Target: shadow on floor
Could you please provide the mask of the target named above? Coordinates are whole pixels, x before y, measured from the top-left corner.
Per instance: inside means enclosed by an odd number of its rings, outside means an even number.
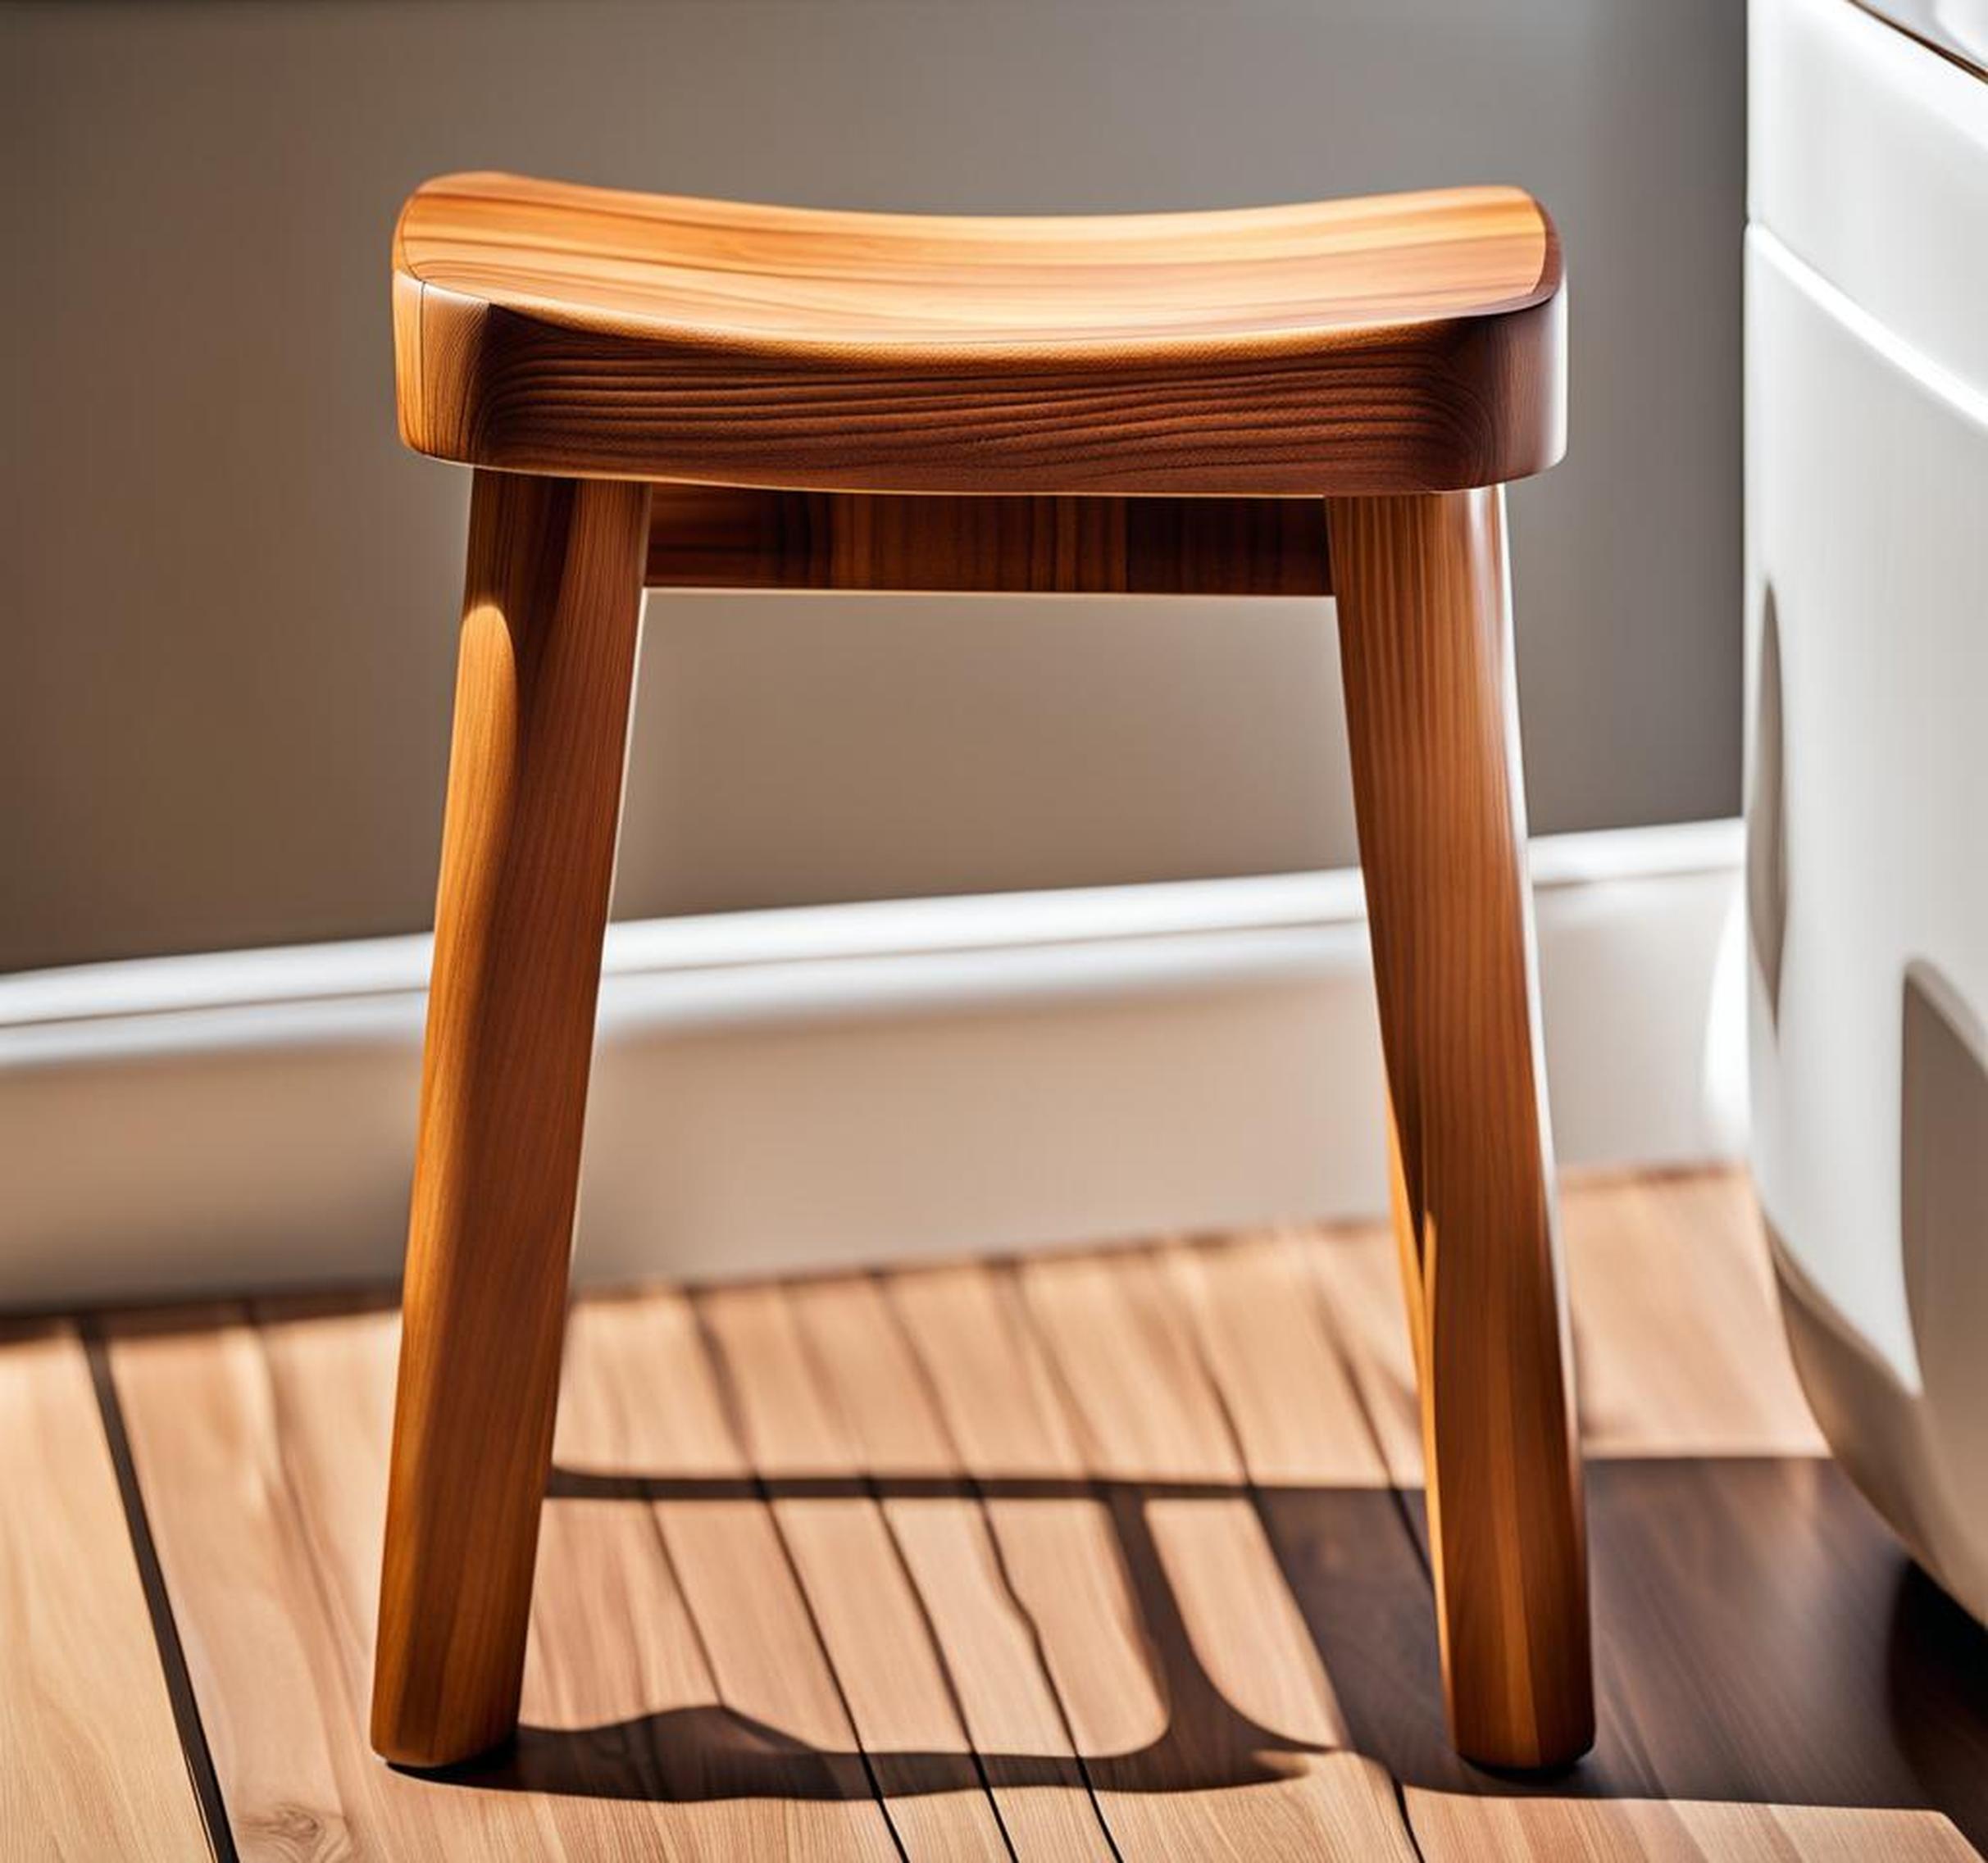
[[[1603,1461],[1589,1468],[1600,1731],[1594,1753],[1579,1767],[1541,1780],[1483,1774],[1455,1758],[1444,1738],[1431,1594],[1421,1547],[1420,1497],[1382,1490],[1273,1488],[1254,1493],[1269,1538],[1340,1701],[1354,1749],[1380,1761],[1405,1783],[1449,1791],[1938,1809],[1988,1847],[1988,1636],[1916,1570],[1831,1463],[1817,1459]],[[704,1707],[571,1732],[526,1728],[513,1749],[436,1776],[493,1786],[617,1797],[867,1797],[877,1766],[893,1795],[1070,1781],[1068,1759],[1049,1754],[823,1753],[725,1710]],[[1097,1497],[1108,1506],[1171,1710],[1166,1735],[1148,1749],[1087,1760],[1084,1772],[1094,1790],[1158,1792],[1240,1785],[1284,1776],[1308,1747],[1247,1718],[1220,1694],[1196,1652],[1145,1522],[1149,1502],[1235,1493],[1219,1484],[1090,1484],[1026,1479],[984,1484],[977,1492],[1008,1499]],[[552,1498],[641,1501],[969,1493],[955,1480],[684,1480],[559,1471]]]
[[[1030,1478],[967,1484],[953,1478],[869,1480],[850,1477],[748,1479],[584,1474],[554,1470],[548,1498],[671,1502],[885,1497],[1099,1500],[1108,1507],[1149,1647],[1162,1672],[1169,1720],[1161,1739],[1136,1752],[1085,1758],[1080,1778],[1097,1792],[1175,1792],[1224,1789],[1286,1778],[1300,1756],[1325,1750],[1266,1727],[1236,1709],[1214,1684],[1197,1655],[1148,1525],[1147,1505],[1154,1501],[1235,1497],[1248,1491],[1226,1484],[1094,1483]],[[689,1799],[718,1797],[858,1797],[871,1796],[872,1770],[889,1797],[994,1788],[1076,1783],[1069,1755],[911,1752],[826,1753],[724,1708],[699,1706],[570,1731],[525,1726],[511,1747],[423,1776],[477,1786],[602,1796]],[[1387,1491],[1324,1491],[1315,1497],[1336,1506],[1349,1543],[1406,1546],[1393,1496]],[[1412,1594],[1422,1583],[1412,1558],[1406,1574]]]
[[[1457,1760],[1428,1706],[1435,1701],[1434,1624],[1417,1625],[1403,1602],[1393,1638],[1420,1643],[1421,1690],[1369,1694],[1361,1686],[1366,1670],[1339,1661],[1334,1579],[1308,1546],[1308,1497],[1267,1497],[1273,1539],[1341,1696],[1357,1743],[1408,1784],[1480,1793],[1542,1792],[1561,1797],[1652,1797],[1797,1805],[1939,1809],[1980,1847],[1988,1846],[1988,1635],[1920,1574],[1831,1461],[1814,1458],[1596,1461],[1587,1470],[1599,1731],[1594,1752],[1579,1766],[1545,1782],[1490,1776]],[[1421,1499],[1408,1497],[1419,1541]]]

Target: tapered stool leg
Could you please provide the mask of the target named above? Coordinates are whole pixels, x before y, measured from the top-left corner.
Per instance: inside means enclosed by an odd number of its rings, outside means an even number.
[[[1421,1389],[1430,1533],[1452,1736],[1464,1756],[1489,1765],[1530,1769],[1572,1761],[1592,1744],[1593,1718],[1583,1509],[1539,1029],[1501,492],[1493,490],[1329,501],[1358,835],[1367,888],[1394,1133],[1396,1214]]]
[[[475,484],[403,1306],[404,1319],[384,1547],[372,1724],[373,1744],[388,1759],[430,1766],[467,1757],[509,1735],[517,1712],[541,1502],[549,1462],[586,1086],[618,819],[650,498],[645,485],[526,478],[479,471]]]

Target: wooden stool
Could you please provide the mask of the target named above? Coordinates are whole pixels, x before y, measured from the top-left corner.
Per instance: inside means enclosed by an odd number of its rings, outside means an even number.
[[[1572,1761],[1593,1738],[1584,1525],[1540,1054],[1500,484],[1552,464],[1563,449],[1563,302],[1557,236],[1524,193],[1489,188],[1240,211],[1105,218],[969,220],[816,211],[653,197],[476,174],[433,181],[407,202],[394,242],[394,299],[400,429],[413,448],[475,467],[405,1299],[371,1734],[382,1755],[424,1767],[463,1759],[510,1734],[517,1713],[540,1505],[548,1471],[585,1102],[644,586],[1336,594],[1355,794],[1391,1102],[1394,1205],[1422,1396],[1431,1543],[1450,1727],[1467,1756],[1522,1769]]]

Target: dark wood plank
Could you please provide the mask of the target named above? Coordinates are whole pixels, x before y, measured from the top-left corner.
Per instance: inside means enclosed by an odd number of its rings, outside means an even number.
[[[1575,1334],[1596,1374],[1589,1426],[1606,1449],[1588,1465],[1599,1719],[1595,1749],[1576,1772],[1531,1790],[1547,1797],[1740,1802],[1814,1810],[1920,1810],[1948,1815],[1972,1843],[1988,1843],[1988,1636],[1940,1595],[1827,1458],[1795,1390],[1743,1175],[1576,1182],[1565,1195]],[[1392,1239],[1382,1230],[1314,1234],[1302,1248],[1417,1532],[1422,1532],[1420,1449]],[[1395,1631],[1416,1688],[1341,1693],[1363,1744],[1409,1786],[1468,1797],[1526,1789],[1462,1767],[1422,1706],[1436,1660],[1403,1613]],[[1329,1613],[1328,1579],[1300,1559],[1288,1560],[1307,1615]]]
[[[665,484],[654,485],[645,580],[651,588],[894,590],[1180,595],[1322,596],[1331,593],[1325,507],[1318,499],[902,496],[794,492]]]

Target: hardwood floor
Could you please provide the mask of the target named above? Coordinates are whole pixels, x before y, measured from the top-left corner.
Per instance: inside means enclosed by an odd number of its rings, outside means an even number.
[[[0,1336],[0,1857],[1020,1858],[1951,1860],[1988,1841],[1988,1638],[1918,1575],[1822,1453],[1787,1365],[1747,1193],[1718,1175],[1591,1181],[1567,1193],[1566,1227],[1590,1485],[1600,1736],[1587,1763],[1544,1781],[1490,1776],[1456,1761],[1444,1736],[1420,1495],[1420,1448],[1392,1238],[1382,1229],[1294,1230],[794,1282],[589,1297],[573,1311],[516,1747],[436,1778],[381,1765],[364,1738],[398,1315],[385,1298],[296,1300],[16,1326]]]
[[[85,1349],[71,1325],[24,1323],[0,1329],[0,1852],[10,1856],[60,1854],[166,1860],[204,1853],[200,1806],[189,1791],[166,1678],[154,1649],[145,1598],[125,1527],[117,1478],[100,1423]]]

